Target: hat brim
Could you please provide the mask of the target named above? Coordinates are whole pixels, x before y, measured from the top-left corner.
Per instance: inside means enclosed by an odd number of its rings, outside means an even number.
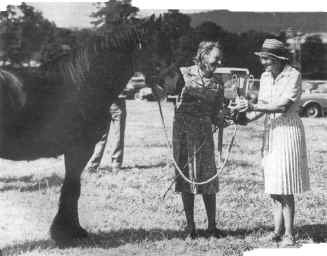
[[[254,52],[254,54],[260,57],[272,57],[282,60],[288,60],[288,58],[283,56],[280,56],[270,52],[260,51],[262,52]]]

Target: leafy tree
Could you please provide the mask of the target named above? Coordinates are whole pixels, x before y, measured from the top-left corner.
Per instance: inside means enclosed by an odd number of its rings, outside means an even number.
[[[196,32],[201,41],[204,40],[213,41],[217,41],[219,38],[220,40],[225,33],[225,32],[222,28],[215,23],[214,22],[206,21],[208,22],[204,22],[197,27],[196,28]]]
[[[22,32],[21,36],[22,36],[23,47],[23,51],[27,53],[27,58],[30,58],[32,54],[40,50],[41,47],[47,39],[50,34],[54,32],[55,28],[55,25],[43,17],[42,13],[37,11],[32,7],[24,3],[19,6],[20,11],[21,11],[23,16],[20,20],[21,24],[20,24]]]
[[[178,46],[176,50],[175,48],[173,62],[178,66],[188,66],[193,64],[193,58],[197,49],[199,41],[199,39],[197,35],[194,30],[190,30],[187,34],[181,36],[178,41]]]
[[[130,26],[134,26],[137,21],[136,16],[139,10],[137,7],[132,6],[131,0],[110,0],[106,2],[105,1],[104,6],[99,5],[98,10],[91,15],[95,20],[91,22],[98,30],[102,31],[111,32],[118,31],[125,28],[129,28]]]
[[[253,29],[249,31],[241,34],[238,41],[237,40],[238,45],[238,49],[233,56],[237,62],[234,62],[236,65],[249,68],[249,69],[256,77],[260,77],[263,70],[258,57],[253,54],[260,49],[264,40],[269,37],[270,38],[275,37],[275,36],[267,33],[254,31]]]
[[[165,38],[164,37],[165,41],[161,40],[162,44],[163,44],[161,48],[166,51],[166,58],[169,62],[178,60],[182,49],[180,44],[181,42],[181,37],[187,38],[185,36],[189,34],[191,27],[190,25],[191,21],[190,17],[184,14],[179,12],[179,10],[170,9],[167,13],[164,13],[162,17],[161,30]]]
[[[190,57],[186,56],[185,51],[189,51],[188,49],[192,46],[191,33],[192,29],[190,25],[190,17],[186,15],[181,13],[177,10],[169,10],[165,13],[156,18],[155,16],[150,17],[145,23],[146,30],[151,31],[150,40],[149,40],[152,47],[152,53],[150,57],[153,61],[154,65],[158,67],[163,68],[173,63],[177,64],[177,65],[189,62]]]
[[[319,35],[313,35],[315,36],[311,36],[307,37],[303,45],[302,46],[302,71],[304,74],[304,76],[308,76],[308,78],[315,79],[322,79],[322,75],[326,75],[325,71],[326,69],[326,65],[324,59],[324,54],[322,53],[326,52],[326,48],[322,42],[322,41]]]
[[[5,55],[4,54],[3,59],[19,65],[23,62],[33,59],[40,50],[42,46],[46,41],[48,36],[54,31],[56,25],[43,17],[42,13],[35,10],[33,7],[23,3],[18,6],[8,5],[6,11],[0,13],[0,18],[1,26],[4,32],[2,35]]]
[[[170,36],[168,37],[172,39],[170,40],[176,40],[183,35],[189,31],[190,27],[191,18],[188,16],[179,12],[179,10],[170,9],[168,12],[163,14],[162,19],[162,30]]]
[[[21,30],[19,26],[19,21],[17,17],[16,7],[12,5],[8,5],[5,11],[0,12],[0,24],[2,33],[1,38],[2,36],[2,46],[3,54],[2,58],[4,61],[19,62],[20,57],[21,39]]]

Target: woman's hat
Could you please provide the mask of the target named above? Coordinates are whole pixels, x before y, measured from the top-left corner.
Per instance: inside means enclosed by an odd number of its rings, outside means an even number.
[[[253,53],[256,55],[262,57],[267,57],[271,56],[281,60],[288,60],[288,51],[283,42],[280,41],[276,39],[266,39],[263,44],[262,47],[261,51]]]

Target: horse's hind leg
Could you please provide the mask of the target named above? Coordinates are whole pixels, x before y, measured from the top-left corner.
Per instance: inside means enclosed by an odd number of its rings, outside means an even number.
[[[58,212],[54,219],[50,229],[51,238],[58,242],[68,242],[76,238],[82,238],[87,236],[87,231],[80,226],[78,212],[78,200],[80,195],[81,185],[81,174],[92,153],[93,146],[80,145],[83,143],[79,143],[71,147],[65,154],[65,177],[61,192]]]

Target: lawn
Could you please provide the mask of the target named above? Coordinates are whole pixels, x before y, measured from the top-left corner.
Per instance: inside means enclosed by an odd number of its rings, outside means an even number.
[[[261,243],[258,239],[272,229],[272,216],[270,210],[270,201],[267,195],[263,194],[263,182],[260,164],[260,152],[262,128],[262,120],[245,127],[240,126],[227,168],[220,174],[220,191],[217,195],[217,226],[225,231],[226,237],[219,239],[213,238],[207,239],[203,237],[193,240],[184,240],[185,217],[180,197],[172,189],[163,197],[174,176],[174,171],[169,156],[157,106],[155,102],[135,101],[127,101],[128,110],[124,168],[118,173],[111,173],[108,165],[110,147],[97,174],[84,173],[82,179],[82,191],[79,203],[80,223],[91,233],[88,239],[78,241],[70,248],[59,248],[49,237],[48,231],[52,219],[56,212],[59,194],[64,174],[63,157],[26,162],[14,162],[1,159],[0,188],[0,247],[5,255],[91,255],[95,256],[108,255],[242,255],[243,251],[261,247],[278,247],[275,243]],[[304,243],[327,241],[327,119],[303,119],[306,131],[311,180],[311,191],[296,197],[296,234],[299,246]],[[201,230],[206,228],[206,217],[203,203],[200,197],[196,197],[196,225]],[[162,103],[168,128],[170,135],[174,107],[169,103]],[[225,150],[233,131],[231,126],[225,130],[224,145]]]

